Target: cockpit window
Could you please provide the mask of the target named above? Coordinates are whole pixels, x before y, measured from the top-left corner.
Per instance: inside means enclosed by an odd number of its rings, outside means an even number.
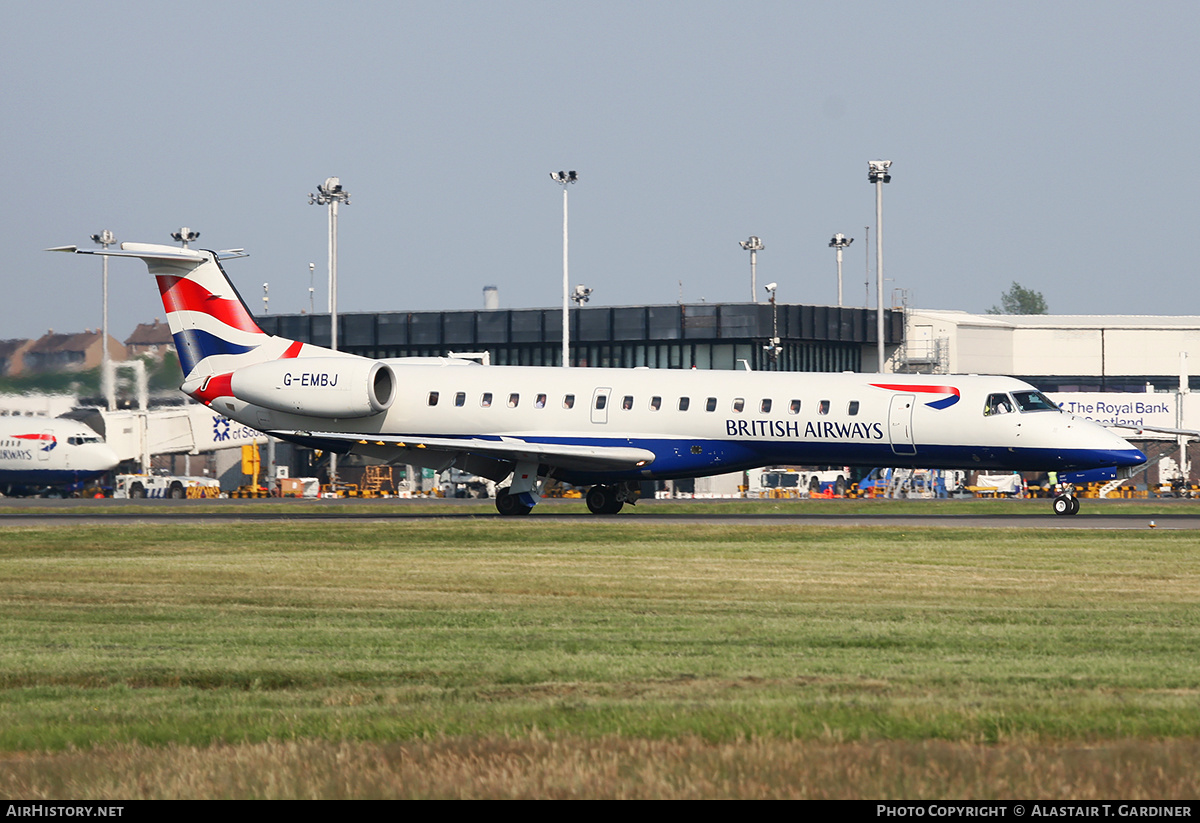
[[[989,394],[985,405],[984,416],[1013,413],[1014,408],[1010,399],[1006,393]]]
[[[1059,407],[1045,395],[1038,391],[1019,391],[1012,394],[1021,412],[1052,411],[1060,411]]]

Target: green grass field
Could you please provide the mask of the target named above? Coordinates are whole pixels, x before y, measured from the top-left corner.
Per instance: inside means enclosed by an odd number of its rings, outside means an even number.
[[[369,523],[20,527],[0,530],[0,795],[7,797],[1197,797],[1200,730],[1200,537],[1188,532],[987,530],[683,525],[639,517],[570,524],[545,519]]]

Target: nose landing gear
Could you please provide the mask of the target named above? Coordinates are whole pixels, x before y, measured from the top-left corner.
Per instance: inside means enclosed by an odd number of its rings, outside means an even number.
[[[1079,500],[1074,493],[1074,487],[1069,484],[1062,488],[1062,492],[1055,496],[1053,502],[1053,508],[1056,515],[1073,515],[1077,514],[1080,508],[1080,504]]]

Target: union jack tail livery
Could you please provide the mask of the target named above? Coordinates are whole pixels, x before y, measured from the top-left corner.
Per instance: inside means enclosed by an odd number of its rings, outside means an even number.
[[[216,252],[146,244],[126,243],[121,246],[123,253],[143,259],[157,283],[186,380],[189,384],[200,378],[228,373],[248,365],[298,355],[302,344],[268,335],[260,329],[221,266],[221,255]],[[239,251],[225,256],[241,256]]]
[[[299,357],[339,356],[334,351],[270,335],[261,330],[223,269],[219,260],[245,256],[241,249],[220,252],[141,243],[122,243],[120,251],[84,250],[64,246],[56,250],[138,258],[144,261],[157,283],[185,379],[181,388],[184,392],[209,405],[218,397],[230,395],[232,372],[254,365]]]

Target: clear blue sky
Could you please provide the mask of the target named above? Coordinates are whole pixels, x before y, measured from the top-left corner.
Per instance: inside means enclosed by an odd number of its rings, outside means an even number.
[[[570,190],[572,282],[594,287],[593,304],[663,303],[684,300],[747,301],[749,260],[737,241],[760,235],[759,282],[778,281],[781,301],[835,303],[834,232],[856,238],[845,258],[847,303],[863,304],[867,224],[874,234],[874,194],[865,174],[869,159],[892,159],[893,181],[884,191],[885,274],[920,307],[984,311],[1013,280],[1043,293],[1054,313],[1200,314],[1200,273],[1195,262],[1200,121],[1200,3],[1191,2],[540,2],[172,3],[117,0],[107,3],[9,3],[4,12],[2,153],[6,174],[0,339],[99,326],[99,260],[41,252],[111,228],[120,240],[170,243],[169,233],[185,224],[202,232],[200,246],[250,250],[227,268],[254,311],[269,281],[274,313],[307,308],[308,262],[317,263],[318,310],[324,308],[326,215],[306,198],[326,176],[339,175],[353,198],[340,217],[341,310],[479,308],[482,286],[496,284],[504,307],[553,306],[561,300],[561,193],[548,172],[575,168],[582,180]],[[142,264],[122,260],[112,265],[112,327],[119,339],[163,311]]]

